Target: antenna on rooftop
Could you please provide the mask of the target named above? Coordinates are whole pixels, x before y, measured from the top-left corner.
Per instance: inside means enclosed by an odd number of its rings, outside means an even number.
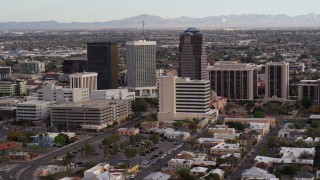
[[[145,40],[145,34],[144,25],[144,21],[142,22],[143,28],[143,40]]]

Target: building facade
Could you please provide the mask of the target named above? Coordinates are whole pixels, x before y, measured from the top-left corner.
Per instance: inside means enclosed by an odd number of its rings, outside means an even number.
[[[0,96],[23,96],[27,95],[27,88],[26,81],[21,81],[16,80],[18,81],[0,81]]]
[[[278,98],[287,99],[289,94],[289,63],[288,63],[284,61],[280,62],[270,62],[266,63],[265,68],[265,70],[267,78],[265,86],[265,98]]]
[[[64,60],[62,65],[62,69],[63,73],[68,74],[79,73],[83,72],[87,72],[88,70],[88,62],[86,57],[74,57],[76,58],[72,58]]]
[[[78,103],[66,103],[59,105],[57,105],[51,108],[51,121],[52,125],[63,124],[68,125],[66,126],[72,125],[83,128],[83,129],[99,131],[104,129],[115,122],[119,123],[123,122],[128,117],[131,108],[130,104],[128,100],[94,100]]]
[[[78,73],[70,74],[69,79],[70,77],[70,88],[85,88],[89,89],[89,93],[91,93],[92,90],[97,90],[97,78],[98,74],[93,72],[84,72],[82,73]]]
[[[32,74],[41,73],[45,72],[45,63],[37,61],[21,61],[23,62],[19,62],[19,72],[22,74]]]
[[[191,27],[184,31],[185,32],[180,33],[179,56],[179,66],[178,71],[179,77],[190,77],[191,80],[204,80],[208,79],[208,76],[206,68],[207,68],[207,62],[206,47],[203,41],[203,35],[198,29]]]
[[[3,67],[0,67],[0,80],[2,81],[6,81],[11,80],[12,76],[11,71],[11,67],[7,66]]]
[[[134,90],[137,97],[150,97],[155,96],[156,84],[156,41],[138,40],[140,41],[130,41],[126,42],[127,54],[126,53],[127,59],[127,79],[128,87]]]
[[[315,103],[319,104],[319,93],[320,80],[301,80],[299,84],[298,85],[298,100],[301,100],[305,98],[309,98]]]
[[[32,100],[34,101],[29,101],[17,104],[16,116],[17,120],[21,120],[36,121],[46,120],[49,117],[50,113],[50,107],[55,103],[51,101],[44,101]]]
[[[185,120],[191,118],[202,118],[211,119],[214,112],[210,108],[210,80],[192,80],[189,78],[181,78],[174,76],[161,76],[159,84],[159,108],[158,117],[159,121]]]
[[[123,99],[134,100],[135,98],[135,93],[133,92],[129,92],[128,89],[109,89],[105,90],[95,90],[91,92],[90,97],[92,99]]]
[[[119,59],[118,54],[119,54],[118,50],[118,46],[116,43],[112,42],[95,42],[91,43],[88,43],[87,46],[88,67],[88,71],[92,72],[96,72],[98,73],[97,86],[98,89],[114,89],[118,88],[118,63]]]
[[[239,63],[231,61],[225,62],[218,62],[213,65],[215,66],[209,66],[208,69],[209,73],[209,77],[211,84],[211,89],[216,92],[217,96],[227,97],[229,99],[244,100],[253,99],[257,98],[258,94],[258,67],[254,65],[248,64]]]
[[[57,103],[70,102],[79,102],[88,101],[89,99],[89,89],[87,88],[77,88],[71,89],[67,88],[63,88],[60,86],[56,86],[55,84],[51,83],[47,83],[42,89],[38,89],[37,92],[37,99],[43,101],[56,101]]]

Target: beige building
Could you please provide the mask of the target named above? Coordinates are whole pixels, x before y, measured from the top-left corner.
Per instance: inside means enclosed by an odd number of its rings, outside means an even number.
[[[256,98],[258,94],[258,66],[250,64],[239,63],[235,61],[225,61],[221,62],[217,62],[212,66],[208,67],[209,74],[209,78],[211,83],[211,89],[217,93],[217,96],[226,97],[229,99],[245,100],[252,99]]]
[[[68,88],[63,88],[60,86],[55,86],[55,84],[51,83],[47,83],[43,88],[38,90],[37,93],[37,98],[38,100],[47,101],[57,101],[57,103],[72,102],[79,102],[88,101],[89,99],[89,89],[85,88],[76,88],[72,89]]]
[[[98,74],[93,72],[84,72],[82,73],[77,73],[71,74],[69,75],[70,79],[70,87],[73,88],[87,88],[89,89],[89,93],[94,90],[97,90],[97,78]]]
[[[173,169],[177,170],[183,168],[191,169],[190,168],[192,167],[193,161],[193,160],[177,159],[170,159],[172,160],[168,161],[168,167],[169,169]]]
[[[215,146],[210,149],[210,154],[215,155],[223,155],[237,153],[241,153],[241,151],[240,144],[231,144],[225,143],[221,143]]]
[[[118,129],[117,130],[117,134],[121,136],[130,136],[134,135],[139,134],[139,129],[137,128],[120,128]]]
[[[9,81],[0,81],[0,96],[23,96],[27,95],[27,90],[26,81],[15,81],[17,82]]]
[[[245,123],[243,122],[250,123],[267,123],[271,126],[269,127],[274,127],[276,124],[276,119],[272,117],[270,118],[224,118],[224,123],[226,123],[230,121],[236,122],[240,122]]]
[[[211,103],[210,94],[210,80],[190,80],[190,78],[181,78],[174,76],[161,76],[159,84],[159,105],[158,120],[161,121],[184,120],[195,118],[203,119],[201,118],[212,120],[216,117],[218,112],[214,110],[210,109],[210,101]]]
[[[79,103],[66,103],[52,107],[51,112],[51,121],[52,125],[61,124],[80,126],[84,129],[93,130],[99,131],[105,129],[108,125],[112,125],[115,122],[122,123],[128,117],[130,110],[131,106],[128,100],[92,100],[88,101]]]
[[[26,120],[35,121],[46,120],[50,115],[50,107],[55,103],[52,101],[44,101],[32,100],[34,101],[29,101],[17,104],[16,115],[17,120]]]
[[[225,128],[211,127],[213,128],[209,128],[208,131],[208,132],[213,134],[218,133],[224,133],[231,134],[235,134],[235,128]]]
[[[276,98],[287,99],[289,94],[289,63],[288,63],[284,61],[280,62],[270,62],[266,63],[265,68],[266,75],[267,77],[265,85],[265,98]]]

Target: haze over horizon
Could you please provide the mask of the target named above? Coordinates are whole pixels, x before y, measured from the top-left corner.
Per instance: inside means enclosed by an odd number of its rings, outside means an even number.
[[[210,16],[229,15],[234,14],[238,15],[245,14],[264,14],[271,15],[284,14],[290,16],[302,15],[320,12],[320,0],[271,0],[267,1],[263,0],[213,0],[203,0],[196,2],[189,0],[164,0],[160,1],[140,0],[118,0],[114,1],[108,0],[82,1],[84,0],[58,0],[54,1],[32,0],[13,0],[0,3],[2,7],[0,21],[5,22],[13,21],[18,22],[24,21],[28,22],[33,21],[45,21],[52,20],[60,22],[101,22],[121,19],[136,16],[142,14],[148,14],[158,16],[165,18],[175,18],[185,16],[199,18]]]

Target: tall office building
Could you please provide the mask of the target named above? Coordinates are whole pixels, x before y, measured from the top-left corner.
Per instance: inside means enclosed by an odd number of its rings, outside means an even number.
[[[140,41],[130,41],[126,42],[127,52],[127,77],[128,87],[134,90],[137,97],[155,96],[156,84],[156,41],[138,40]]]
[[[97,72],[98,74],[98,89],[117,89],[118,87],[118,47],[116,43],[110,42],[95,42],[91,43],[88,43],[87,46],[88,72]]]
[[[91,93],[92,90],[97,90],[97,78],[98,74],[93,72],[85,72],[81,73],[78,73],[70,74],[70,87],[73,88],[87,88],[89,89],[89,93]]]
[[[265,68],[266,75],[267,77],[265,92],[265,98],[282,98],[286,99],[288,98],[289,90],[289,63],[283,61],[281,62],[270,62],[266,63]]]
[[[200,119],[204,118],[208,119],[212,119],[217,115],[217,111],[210,109],[210,104],[211,100],[210,95],[211,95],[210,84],[210,80],[192,80],[189,78],[181,78],[174,76],[161,76],[159,82],[159,105],[158,120],[161,121],[184,120],[195,118],[199,118]]]
[[[208,67],[210,82],[211,80],[211,89],[215,91],[218,96],[226,97],[229,99],[244,100],[253,99],[257,97],[258,93],[258,67],[254,65],[249,64],[245,64],[232,61],[226,61],[222,62],[218,62],[213,65]]]
[[[318,80],[301,80],[299,84],[298,85],[298,100],[301,100],[305,98],[310,98],[314,103],[319,104],[320,90],[319,92],[320,86],[320,79]]]
[[[0,67],[0,80],[7,81],[7,80],[11,80],[12,77],[11,72],[11,68],[10,66],[6,66],[4,67]]]
[[[68,74],[84,72],[88,71],[88,65],[87,58],[85,57],[75,57],[73,58],[67,59],[63,61],[62,68],[63,73]]]
[[[180,77],[190,77],[193,81],[194,79],[203,80],[208,79],[208,75],[206,70],[207,66],[207,62],[206,47],[204,43],[203,42],[203,35],[198,29],[191,27],[186,30],[180,34],[179,57],[179,66],[178,73]]]

